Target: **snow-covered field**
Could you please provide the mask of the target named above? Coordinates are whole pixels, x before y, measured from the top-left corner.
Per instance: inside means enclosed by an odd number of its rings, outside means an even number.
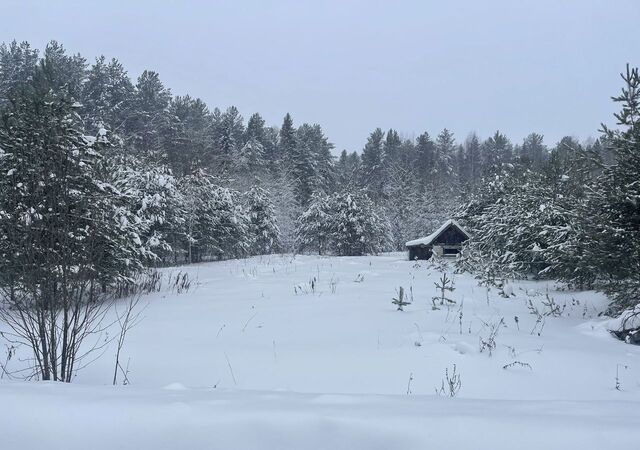
[[[552,282],[518,282],[506,288],[514,294],[506,299],[495,288],[488,291],[469,275],[452,274],[456,289],[447,295],[457,303],[433,311],[431,302],[440,273],[431,264],[408,262],[403,253],[371,257],[270,256],[165,269],[166,276],[185,270],[193,281],[190,291],[179,294],[166,287],[160,293],[144,296],[144,320],[127,336],[122,359],[129,364],[130,386],[111,386],[114,346],[100,359],[79,373],[73,385],[0,381],[0,449],[64,449],[176,448],[185,449],[472,449],[608,448],[636,445],[640,440],[640,348],[615,341],[606,330],[606,320],[596,316],[607,304],[599,293],[560,291]],[[455,365],[462,386],[454,398],[435,394]],[[544,314],[549,297],[559,306],[562,315],[539,318],[529,312],[528,302]],[[401,312],[391,302],[401,285],[414,301]]]

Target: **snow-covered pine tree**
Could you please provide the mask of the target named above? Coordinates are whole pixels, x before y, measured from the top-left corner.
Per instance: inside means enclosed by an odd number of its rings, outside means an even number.
[[[407,167],[398,160],[396,163],[386,168],[386,179],[383,191],[385,198],[383,202],[383,207],[387,223],[389,224],[390,231],[389,235],[391,247],[395,250],[404,250],[404,243],[425,231],[415,231],[413,217],[418,204],[419,195],[417,183],[412,175],[411,167]]]
[[[137,81],[130,114],[126,121],[127,125],[126,133],[127,143],[132,144],[135,154],[140,157],[152,159],[156,161],[165,161],[166,156],[168,132],[170,125],[169,105],[171,100],[171,91],[164,86],[156,72],[145,70]]]
[[[219,187],[214,177],[201,170],[182,178],[179,182],[179,189],[183,199],[184,211],[184,228],[182,233],[184,241],[185,258],[187,262],[196,262],[211,258],[220,259],[244,256],[247,252],[250,241],[249,228],[250,221],[247,213],[241,202],[241,194],[231,189]]]
[[[330,237],[335,253],[341,256],[358,256],[368,254],[376,254],[382,251],[387,247],[388,237],[388,226],[383,216],[366,194],[355,192],[357,193],[338,193],[330,197],[331,229]]]
[[[280,170],[284,172],[288,172],[291,170],[291,166],[296,162],[293,160],[297,145],[296,132],[291,115],[288,112],[283,119],[283,123],[279,131],[276,155],[276,160]]]
[[[116,59],[107,62],[104,56],[100,56],[89,69],[87,79],[82,88],[83,118],[88,130],[93,133],[97,133],[100,128],[104,128],[114,133],[121,134],[125,132],[133,101],[134,87],[122,64]]]
[[[183,199],[178,190],[177,182],[169,168],[161,165],[150,166],[132,155],[121,155],[105,159],[101,165],[101,179],[106,180],[116,193],[120,203],[117,213],[122,223],[129,222],[135,227],[136,239],[145,257],[145,263],[152,266],[159,260],[172,263],[173,247],[180,244],[180,232],[184,224],[184,216]]]
[[[621,106],[621,111],[615,115],[618,127],[613,129],[603,125],[605,143],[614,158],[613,164],[606,165],[591,187],[593,193],[590,197],[590,226],[588,232],[589,241],[593,247],[592,257],[595,264],[603,276],[604,288],[612,300],[611,311],[616,312],[635,307],[640,301],[640,75],[638,68],[627,67],[626,72],[622,74],[624,85],[619,95],[612,99]]]
[[[549,226],[565,226],[568,221],[565,208],[558,204],[558,196],[549,186],[543,176],[538,173],[522,169],[505,171],[496,175],[479,190],[465,207],[461,216],[473,236],[463,253],[462,264],[468,264],[471,270],[482,273],[483,277],[488,279],[525,277],[531,275],[548,277],[549,265],[544,256],[544,251],[549,245],[548,234],[543,231]]]
[[[235,169],[234,165],[234,160],[244,145],[243,139],[244,131],[244,119],[235,106],[230,106],[220,117],[219,127],[217,131],[217,138],[215,143],[217,151],[219,154],[219,162],[222,166],[222,171],[231,172]]]
[[[480,167],[479,176],[489,176],[500,171],[502,165],[510,163],[513,157],[513,145],[506,136],[498,131],[495,131],[494,135],[485,140],[481,148]]]
[[[295,185],[286,173],[269,171],[266,175],[262,175],[261,182],[264,189],[270,193],[274,208],[275,215],[280,232],[280,243],[281,251],[286,252],[291,252],[296,251],[296,231],[297,227],[296,222],[302,211],[295,196]]]
[[[532,167],[537,169],[541,167],[548,156],[548,149],[544,143],[544,139],[542,135],[537,133],[530,133],[523,141],[523,143],[520,149],[519,157],[522,163],[526,166]]]
[[[240,176],[247,178],[252,178],[265,170],[266,160],[266,152],[267,134],[264,120],[258,113],[254,113],[249,120],[243,138],[244,145],[238,152],[236,156],[236,170]]]
[[[371,133],[363,150],[361,158],[362,167],[361,174],[361,184],[367,191],[369,197],[376,201],[382,198],[382,189],[384,184],[383,147],[384,132],[379,127]]]
[[[288,174],[290,175],[295,187],[295,195],[298,203],[301,207],[305,207],[308,203],[312,194],[316,189],[317,177],[316,178],[317,166],[317,159],[315,154],[317,142],[313,127],[307,124],[303,124],[296,131],[295,145],[289,151]]]
[[[431,178],[437,186],[451,184],[454,171],[454,164],[455,140],[452,132],[445,128],[437,137],[435,144],[434,164]]]
[[[15,93],[17,89],[29,80],[32,76],[35,70],[38,60],[38,51],[32,48],[28,42],[23,42],[19,43],[14,40],[8,45],[4,43],[0,44],[0,109],[8,105],[10,96]]]
[[[50,69],[54,72],[50,81],[53,89],[65,89],[77,101],[81,100],[82,87],[86,78],[86,70],[87,64],[86,59],[79,54],[71,55],[67,55],[65,48],[56,41],[52,41],[47,44],[43,53],[43,58],[50,62]]]
[[[383,165],[387,168],[397,163],[400,158],[400,154],[402,142],[400,138],[398,133],[394,129],[390,129],[386,134],[383,146]]]
[[[213,140],[211,131],[212,125],[212,119],[206,104],[200,99],[194,99],[187,95],[175,97],[172,101],[169,108],[171,120],[171,128],[167,140],[167,163],[177,177],[187,175],[198,169],[211,167],[213,162]]]
[[[329,142],[320,125],[316,124],[311,125],[307,124],[303,124],[298,130],[297,136],[299,142],[307,145],[310,151],[313,162],[313,171],[312,184],[314,192],[318,192],[331,193],[335,188],[334,163],[334,158],[332,154],[333,144]]]
[[[326,252],[344,256],[357,256],[367,254],[374,254],[384,250],[387,246],[388,240],[388,226],[383,216],[366,194],[359,192],[352,193],[346,192],[329,195],[314,195],[307,210],[303,212],[297,221],[298,250],[313,249],[322,254]]]
[[[325,254],[330,247],[330,236],[332,229],[330,200],[328,196],[321,194],[314,194],[311,199],[307,208],[296,220],[296,238],[295,243],[297,252],[312,250],[317,251],[320,255]]]
[[[337,191],[354,189],[358,185],[361,166],[360,155],[355,152],[348,154],[346,150],[343,150],[334,168],[336,189]]]
[[[251,245],[250,252],[253,254],[270,254],[278,251],[280,247],[280,232],[275,214],[275,210],[270,198],[270,193],[258,186],[253,186],[245,195],[247,206],[246,206],[249,219],[249,233],[251,237]]]
[[[435,156],[435,144],[431,139],[428,133],[425,132],[418,136],[415,147],[416,155],[416,161],[415,166],[417,179],[419,180],[420,187],[423,191],[428,184],[433,184],[432,177],[434,172]]]
[[[0,124],[0,170],[3,174],[0,182],[0,294],[9,307],[0,309],[0,313],[19,339],[31,348],[38,376],[46,380],[71,381],[77,368],[76,363],[91,346],[81,347],[82,341],[93,334],[104,313],[105,291],[110,283],[127,278],[142,267],[143,257],[133,223],[119,220],[119,194],[109,183],[101,181],[97,168],[101,158],[100,149],[108,144],[103,135],[93,139],[86,138],[78,111],[81,107],[73,95],[75,88],[65,81],[64,59],[45,53],[32,78],[12,95],[9,108],[3,112]]]

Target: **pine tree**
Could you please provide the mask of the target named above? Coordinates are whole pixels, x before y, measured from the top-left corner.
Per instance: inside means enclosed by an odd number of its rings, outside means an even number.
[[[481,157],[479,162],[481,167],[480,172],[481,175],[490,175],[498,172],[503,164],[507,164],[512,160],[513,146],[506,136],[497,131],[483,143],[481,151]]]
[[[105,128],[113,133],[124,134],[127,125],[126,120],[130,118],[134,92],[134,87],[121,63],[115,59],[107,63],[105,56],[100,56],[88,71],[87,79],[82,88],[83,117],[89,131],[96,132],[101,128]]]
[[[430,138],[429,134],[425,132],[419,136],[416,141],[416,165],[417,177],[420,183],[420,186],[423,190],[429,183],[433,183],[433,175],[435,171],[435,163],[436,151],[434,142]]]
[[[197,262],[209,258],[219,259],[244,256],[248,252],[251,239],[249,232],[249,217],[242,203],[240,194],[233,190],[217,186],[216,180],[202,170],[198,170],[180,180],[179,189],[182,195],[185,210],[183,235],[184,239],[185,259],[189,262]]]
[[[591,188],[595,193],[590,197],[589,240],[593,246],[593,260],[605,278],[605,290],[612,298],[611,310],[615,312],[634,307],[640,300],[640,128],[640,75],[638,69],[627,66],[626,72],[622,74],[624,85],[620,94],[612,99],[621,105],[621,111],[615,115],[618,127],[614,129],[602,125],[606,144],[616,160],[613,164],[605,166]]]
[[[144,71],[138,79],[135,89],[130,116],[127,120],[127,135],[134,147],[136,154],[144,158],[151,158],[157,161],[165,161],[167,148],[167,135],[170,125],[170,117],[168,112],[171,96],[169,89],[165,88],[157,73],[152,71]]]
[[[435,147],[433,174],[434,180],[438,183],[446,183],[450,180],[453,173],[453,162],[455,147],[455,140],[453,134],[445,128],[438,136],[436,140]]]
[[[312,195],[316,189],[316,178],[317,164],[314,152],[314,140],[312,127],[307,124],[303,124],[297,131],[295,140],[296,144],[290,151],[288,166],[288,172],[294,184],[296,197],[299,205],[303,207],[307,205]]]
[[[205,103],[199,99],[193,99],[188,95],[183,97],[179,96],[174,98],[169,109],[172,120],[170,130],[167,134],[166,147],[167,163],[178,176],[187,175],[198,169],[211,167],[213,162],[212,153],[214,144],[212,140],[210,130],[212,126],[211,116]]]
[[[472,133],[465,142],[464,147],[464,158],[463,163],[462,178],[474,187],[480,180],[482,163],[481,158],[482,151],[478,136],[474,133]]]
[[[279,136],[277,148],[276,159],[280,168],[286,171],[290,170],[295,162],[294,160],[297,146],[296,135],[296,130],[293,124],[293,120],[290,114],[288,112],[284,118],[282,126],[279,132]]]
[[[8,46],[4,43],[0,44],[0,109],[8,105],[9,98],[15,96],[16,92],[33,76],[38,60],[38,51],[31,48],[28,42],[17,43],[14,39]]]
[[[383,145],[384,133],[379,127],[371,133],[363,150],[361,158],[362,166],[362,186],[366,187],[368,194],[374,201],[382,198],[382,190],[384,181],[383,177],[384,173],[383,158],[384,158]]]
[[[224,170],[233,170],[234,166],[234,160],[238,157],[240,152],[244,145],[243,139],[244,129],[243,118],[235,106],[231,106],[221,115],[216,145],[218,151],[220,155],[220,159]]]
[[[43,58],[50,62],[49,68],[52,72],[50,82],[53,90],[65,89],[74,100],[79,101],[81,97],[82,87],[86,77],[86,68],[87,64],[86,59],[79,54],[68,56],[63,46],[56,41],[51,41],[45,48],[43,54]]]
[[[523,164],[529,164],[536,168],[540,168],[548,155],[547,147],[543,144],[543,136],[536,133],[530,133],[524,140],[520,152],[520,158]]]
[[[265,128],[265,121],[257,112],[250,117],[243,138],[244,145],[237,154],[237,167],[241,173],[249,174],[247,176],[255,176],[263,169],[267,163],[267,150],[268,145],[267,132]]]
[[[336,185],[336,190],[340,191],[343,190],[347,190],[355,188],[358,184],[361,167],[360,156],[355,152],[348,154],[346,150],[343,150],[337,163],[334,170],[336,179],[335,181]]]
[[[327,139],[319,125],[302,124],[297,130],[296,139],[297,145],[292,167],[292,174],[300,186],[300,193],[301,205],[306,205],[312,192],[331,192],[335,185],[332,150],[333,146]]]
[[[252,240],[251,245],[252,249],[251,252],[255,254],[267,254],[276,252],[280,247],[280,233],[275,213],[275,209],[270,199],[270,193],[259,187],[253,187],[246,195],[247,207],[249,219],[249,231]]]
[[[357,192],[351,193],[345,192],[334,194],[330,196],[320,195],[315,195],[306,211],[302,213],[297,222],[297,242],[298,250],[315,249],[321,254],[328,251],[341,256],[355,256],[380,252],[387,246],[388,228],[383,217],[370,199],[364,194]]]
[[[70,382],[77,368],[75,364],[82,355],[81,342],[88,336],[103,315],[104,288],[115,281],[127,280],[130,275],[143,266],[143,254],[134,223],[123,219],[120,193],[108,183],[100,180],[98,168],[102,149],[109,144],[105,136],[100,135],[93,139],[85,138],[76,97],[76,87],[67,82],[66,61],[57,54],[46,52],[31,79],[10,95],[10,107],[0,120],[0,169],[4,175],[0,182],[0,283],[3,299],[9,306],[0,312],[14,332],[30,346],[41,379]]]
[[[390,129],[386,134],[386,136],[383,147],[383,164],[388,167],[398,162],[400,155],[401,148],[402,142],[396,130]]]

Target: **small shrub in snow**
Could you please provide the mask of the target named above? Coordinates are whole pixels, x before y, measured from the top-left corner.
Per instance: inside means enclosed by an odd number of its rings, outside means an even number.
[[[457,368],[455,364],[454,364],[451,372],[450,373],[447,367],[445,370],[445,378],[442,380],[441,387],[435,389],[437,395],[444,396],[448,396],[452,398],[456,396],[461,389],[462,385],[460,374],[457,372]]]
[[[187,272],[178,272],[173,279],[170,279],[171,289],[178,294],[185,293],[189,291],[191,286],[192,281]]]
[[[306,283],[299,284],[294,286],[294,293],[297,295],[302,294],[306,295],[307,294],[316,294],[317,280],[315,276]]]
[[[501,318],[499,322],[491,323],[483,322],[484,327],[487,329],[488,333],[486,337],[479,336],[479,349],[481,353],[487,351],[490,358],[497,345],[496,340],[497,336],[501,327],[506,326],[504,322],[504,318]]]

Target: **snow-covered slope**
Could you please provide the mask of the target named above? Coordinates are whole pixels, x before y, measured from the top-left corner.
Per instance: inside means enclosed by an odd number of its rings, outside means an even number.
[[[551,283],[521,282],[506,287],[509,299],[481,286],[469,275],[453,275],[456,289],[447,295],[457,303],[433,311],[431,298],[437,294],[434,284],[441,274],[433,265],[406,261],[404,253],[372,257],[269,256],[167,269],[165,275],[185,270],[194,281],[189,292],[178,294],[168,289],[145,297],[144,319],[129,335],[122,355],[130,370],[128,386],[110,387],[114,348],[79,374],[73,385],[0,381],[0,438],[12,448],[214,448],[229,449],[284,448],[307,449],[342,448],[607,448],[640,442],[640,348],[617,342],[607,333],[605,320],[597,317],[606,300],[592,292],[559,291]],[[435,395],[455,366],[462,385],[455,398]],[[401,285],[414,301],[399,312],[391,302]],[[559,306],[560,316],[547,315],[541,321],[529,311],[549,312],[549,298]]]

